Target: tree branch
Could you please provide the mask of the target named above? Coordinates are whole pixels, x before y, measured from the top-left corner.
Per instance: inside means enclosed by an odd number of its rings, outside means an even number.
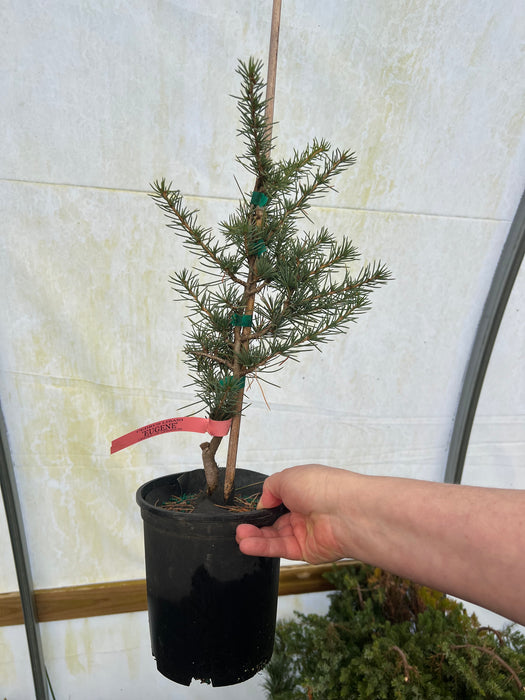
[[[210,495],[215,491],[219,482],[219,470],[215,458],[216,452],[223,438],[214,436],[210,442],[206,442],[199,444],[202,451],[202,458],[207,484],[207,494]]]
[[[211,360],[220,364],[222,364],[232,371],[234,370],[234,366],[229,362],[225,359],[208,352],[189,349],[185,351],[195,357],[203,357]]]
[[[202,250],[221,270],[225,274],[236,283],[243,286],[245,282],[230,271],[224,264],[213,248],[206,244],[202,238],[202,233],[209,233],[210,229],[206,230],[194,227],[191,221],[191,217],[195,212],[190,213],[179,209],[174,201],[174,197],[182,203],[182,197],[178,191],[172,191],[167,188],[163,180],[159,183],[155,183],[154,188],[156,192],[154,196],[159,206],[170,216],[175,219],[175,226],[185,232],[189,235],[194,245],[199,246]]]
[[[450,646],[450,649],[474,649],[490,656],[502,666],[512,677],[520,691],[525,691],[525,686],[521,682],[515,670],[497,654],[494,650],[487,647],[468,644],[462,645],[454,645]]]
[[[403,665],[405,675],[404,678],[405,682],[408,682],[410,679],[410,673],[412,672],[418,676],[417,668],[409,664],[406,656],[402,649],[396,645],[395,645],[390,648],[391,651],[395,651],[400,657]]]
[[[329,180],[337,171],[341,166],[346,164],[350,165],[354,162],[353,155],[343,150],[339,156],[333,160],[327,168],[321,173],[317,173],[309,187],[304,186],[300,197],[294,202],[290,206],[285,212],[281,219],[277,221],[275,228],[276,231],[283,225],[286,219],[298,211],[302,212],[308,200],[313,197],[318,190],[328,185]],[[270,232],[268,240],[273,236]]]

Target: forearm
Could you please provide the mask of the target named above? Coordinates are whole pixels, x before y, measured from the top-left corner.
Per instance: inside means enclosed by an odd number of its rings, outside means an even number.
[[[392,572],[489,608],[525,624],[525,595],[522,590],[525,577],[525,492],[449,485],[406,479],[364,476],[349,473],[338,499],[337,536],[343,538],[348,555]]]

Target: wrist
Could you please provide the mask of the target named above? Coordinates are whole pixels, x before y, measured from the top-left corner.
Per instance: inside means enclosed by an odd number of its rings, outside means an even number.
[[[347,470],[341,469],[334,477],[334,536],[340,544],[343,558],[361,558],[365,548],[363,540],[363,536],[369,529],[367,522],[372,506],[370,502],[369,479],[373,478]]]

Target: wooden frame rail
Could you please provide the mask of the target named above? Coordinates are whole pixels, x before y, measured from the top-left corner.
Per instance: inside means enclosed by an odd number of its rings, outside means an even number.
[[[147,609],[146,586],[145,579],[36,590],[34,594],[38,621],[43,622],[143,611]],[[334,564],[322,565],[298,565],[281,567],[279,585],[279,595],[290,595],[333,590],[333,585],[322,575],[333,568]],[[24,623],[20,596],[18,592],[0,593],[0,626],[18,625]],[[337,562],[336,566],[347,566],[353,562]]]

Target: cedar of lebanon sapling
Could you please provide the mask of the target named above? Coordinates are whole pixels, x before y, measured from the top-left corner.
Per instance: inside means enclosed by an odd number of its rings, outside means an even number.
[[[347,236],[337,238],[324,227],[313,233],[298,230],[298,220],[306,216],[313,202],[333,187],[333,180],[355,162],[354,154],[347,150],[332,149],[327,140],[315,140],[289,158],[274,161],[272,157],[273,143],[266,117],[265,85],[261,77],[262,63],[251,58],[247,63],[240,62],[237,71],[241,80],[240,95],[236,98],[240,115],[239,135],[244,142],[244,154],[236,158],[254,179],[253,191],[242,199],[229,219],[220,223],[217,234],[199,224],[196,211],[186,208],[181,192],[163,179],[154,183],[152,196],[169,220],[168,226],[181,236],[185,246],[199,259],[195,270],[179,270],[170,278],[174,288],[190,308],[190,323],[184,349],[198,400],[212,420],[232,420],[224,481],[224,499],[227,503],[232,495],[246,380],[279,369],[285,359],[296,358],[300,352],[314,348],[347,330],[349,323],[368,308],[371,290],[389,280],[391,274],[382,263],[367,264],[354,276],[347,267],[359,255]],[[200,446],[209,494],[215,492],[220,481],[215,455],[222,438],[214,437]]]

